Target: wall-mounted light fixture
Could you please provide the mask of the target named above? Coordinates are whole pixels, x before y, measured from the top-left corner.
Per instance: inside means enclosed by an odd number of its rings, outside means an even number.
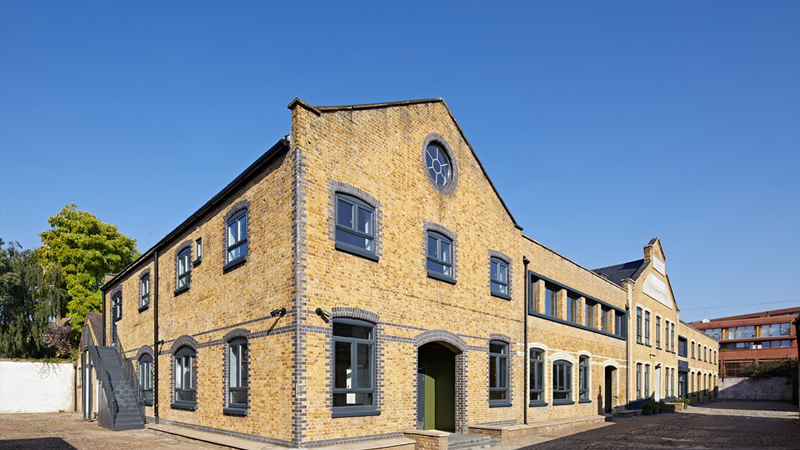
[[[285,308],[276,309],[272,311],[271,310],[270,316],[274,318],[277,317],[281,317],[285,315],[286,313],[286,308],[284,307]]]
[[[315,313],[323,319],[326,323],[330,320],[332,316],[331,313],[325,311],[320,308],[316,308]]]

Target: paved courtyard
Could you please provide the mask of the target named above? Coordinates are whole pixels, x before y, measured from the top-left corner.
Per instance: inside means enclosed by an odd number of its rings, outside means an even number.
[[[779,449],[800,450],[800,426],[797,422],[798,411],[785,403],[751,402],[721,402],[713,404],[691,407],[687,412],[620,419],[616,422],[571,429],[567,431],[524,438],[493,450],[523,449],[528,450],[637,449],[711,449],[742,450],[746,449],[775,450]],[[181,450],[215,448],[203,444],[181,441],[139,430],[114,432],[100,428],[96,423],[84,423],[78,414],[0,414],[0,450],[20,449],[26,450],[119,450],[131,448]]]

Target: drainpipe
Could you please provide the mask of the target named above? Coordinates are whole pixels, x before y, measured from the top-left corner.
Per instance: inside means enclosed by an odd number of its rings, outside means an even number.
[[[101,341],[102,346],[106,346],[106,326],[107,328],[106,319],[106,299],[105,292],[101,287],[101,296],[102,300],[101,307],[103,324],[102,331],[102,343]]]
[[[527,257],[523,256],[524,272],[524,298],[523,303],[524,319],[523,323],[524,329],[523,335],[524,339],[524,356],[523,361],[524,365],[523,394],[523,423],[528,425],[528,404],[529,398],[527,382],[528,384],[528,376],[529,364],[528,359],[529,355],[528,348],[528,323],[529,285],[530,275],[528,272],[528,266],[530,261]]]
[[[158,318],[158,299],[159,291],[158,282],[159,278],[158,263],[158,251],[156,248],[153,258],[154,268],[153,285],[154,289],[153,302],[154,326],[153,367],[153,390],[154,388],[153,402],[155,422],[158,423],[159,413],[158,407],[159,405],[159,395],[158,397],[159,387],[158,379],[159,357]]]
[[[631,336],[636,334],[635,313],[633,306],[633,289],[634,281],[631,279],[624,279],[622,282],[622,286],[626,289],[628,326],[626,340],[626,398],[628,406],[631,404],[631,385],[633,365],[632,360],[633,341]],[[631,332],[633,329],[633,335]]]

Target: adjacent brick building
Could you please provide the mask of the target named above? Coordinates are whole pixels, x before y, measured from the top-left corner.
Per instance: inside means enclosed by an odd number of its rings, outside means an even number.
[[[800,307],[781,309],[713,319],[693,323],[692,325],[706,334],[720,341],[720,371],[722,376],[733,377],[741,376],[752,367],[767,362],[798,357],[798,339],[793,321],[800,315]]]
[[[467,432],[470,427],[499,426],[596,415],[645,400],[678,397],[678,372],[704,382],[686,386],[683,395],[706,391],[701,398],[709,399],[716,383],[716,365],[681,355],[676,340],[683,337],[715,355],[716,342],[682,323],[668,283],[660,240],[650,241],[635,269],[587,269],[526,236],[504,203],[444,100],[428,100],[336,107],[315,107],[298,100],[291,102],[292,131],[197,212],[103,286],[105,337],[139,367],[140,384],[148,388],[147,420],[239,436],[285,446],[319,446],[397,436],[412,428]],[[638,310],[648,311],[650,344],[637,342]]]

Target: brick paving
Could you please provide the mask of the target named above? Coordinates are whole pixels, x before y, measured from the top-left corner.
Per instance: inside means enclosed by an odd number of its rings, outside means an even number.
[[[574,428],[568,430],[517,439],[506,446],[496,447],[492,450],[547,450],[551,449],[566,450],[661,449],[800,450],[800,427],[797,410],[785,403],[753,402],[722,402],[707,405],[693,406],[687,412],[619,419],[615,422]],[[82,422],[79,414],[0,414],[0,450],[119,450],[131,448],[182,450],[215,448],[204,444],[182,441],[138,430],[114,432],[101,428],[95,423]]]
[[[218,448],[191,442],[184,442],[168,437],[152,434],[144,430],[112,431],[99,427],[96,422],[88,423],[81,420],[81,415],[72,413],[43,413],[39,414],[0,414],[0,450],[125,450],[130,448],[180,450],[205,449]]]
[[[722,402],[690,407],[686,412],[636,417],[593,426],[588,426],[514,441],[500,450],[523,449],[527,450],[638,449],[710,449],[741,450],[747,449],[774,450],[782,449],[791,450],[800,449],[800,427],[797,408],[785,403],[753,402]]]

